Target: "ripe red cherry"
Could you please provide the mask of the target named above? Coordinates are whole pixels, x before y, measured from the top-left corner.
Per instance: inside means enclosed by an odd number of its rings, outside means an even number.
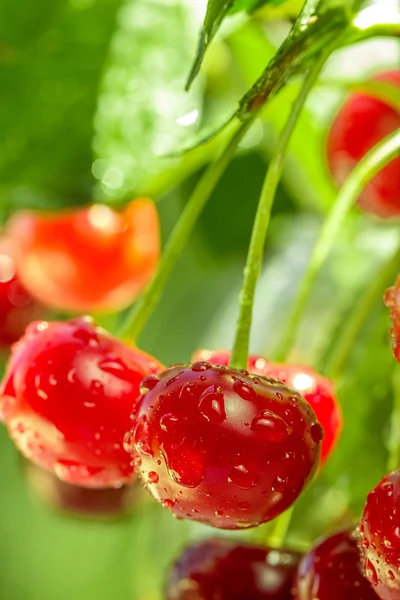
[[[400,558],[400,528],[399,524],[400,506],[400,469],[386,476],[368,496],[360,523],[360,541],[359,546],[362,554],[365,573],[381,600],[398,600],[400,596],[400,574],[399,570]]]
[[[391,335],[393,339],[393,352],[396,360],[400,362],[400,276],[398,276],[394,285],[386,291],[384,298],[385,304],[390,310],[390,316],[392,323]]]
[[[400,127],[400,113],[384,102],[364,93],[353,93],[340,109],[331,127],[327,142],[327,153],[330,170],[337,185],[341,186],[354,167],[369,150],[385,137]],[[363,210],[384,218],[400,216],[400,158],[396,158],[376,175],[360,196],[358,203]],[[395,86],[400,86],[400,71],[381,73],[376,79],[386,82]]]
[[[127,440],[126,448],[136,454],[138,471],[151,494],[177,517],[188,518],[221,528],[231,529],[252,527],[275,518],[295,501],[312,475],[318,462],[323,431],[311,408],[296,392],[273,380],[250,375],[245,371],[214,366],[206,362],[172,367],[159,376],[145,379],[142,383],[142,393],[136,426]]]
[[[42,467],[52,471],[63,481],[88,487],[116,487],[132,480],[133,470],[129,458],[123,448],[123,436],[131,426],[130,416],[136,404],[141,378],[164,369],[155,359],[136,348],[129,348],[87,319],[82,318],[66,322],[39,322],[30,326],[25,335],[14,347],[4,380],[0,388],[0,412],[10,434],[19,449],[26,457]]]
[[[201,542],[188,548],[172,568],[166,586],[166,600],[173,600],[244,600],[291,600],[293,580],[300,557],[299,553],[283,550],[277,550],[246,544],[240,544],[227,540],[215,539]]]
[[[284,383],[290,388],[295,390],[310,404],[325,432],[321,450],[321,462],[325,461],[331,453],[338,439],[342,426],[342,417],[340,407],[337,400],[333,384],[330,380],[320,375],[310,368],[296,365],[272,363],[260,356],[254,355],[249,357],[248,370],[252,373],[270,377]],[[230,352],[226,350],[220,350],[212,351],[203,349],[195,352],[193,356],[193,360],[207,360],[213,364],[228,365],[230,360]]]
[[[289,387],[295,390],[310,404],[325,432],[321,450],[321,462],[325,461],[331,453],[336,444],[342,428],[342,417],[340,407],[337,400],[333,384],[330,380],[320,375],[311,369],[303,366],[285,364],[267,363],[265,370],[265,374],[284,383]]]
[[[298,570],[295,591],[295,600],[379,600],[376,594],[362,572],[356,538],[352,532],[344,531],[326,538],[315,546],[301,561]]]
[[[32,297],[22,285],[17,276],[14,257],[10,241],[3,237],[0,241],[0,348],[9,346],[13,343],[23,334],[26,327],[31,321],[41,317],[43,313],[43,308]]]
[[[18,272],[26,288],[46,305],[67,310],[85,312],[116,309],[126,306],[136,297],[153,273],[159,254],[159,228],[157,212],[152,201],[145,199],[139,199],[132,202],[124,213],[118,213],[106,206],[98,204],[87,208],[47,215],[29,212],[17,214],[10,223],[9,231],[17,249],[16,257]]]

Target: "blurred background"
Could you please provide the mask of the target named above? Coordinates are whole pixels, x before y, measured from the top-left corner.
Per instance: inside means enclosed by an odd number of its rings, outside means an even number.
[[[0,225],[4,225],[12,213],[25,208],[48,210],[83,205],[97,199],[116,207],[138,195],[149,195],[158,202],[164,243],[205,166],[220,148],[218,139],[182,155],[182,150],[194,145],[232,116],[240,97],[256,79],[285,36],[302,2],[291,0],[282,7],[261,10],[250,19],[240,11],[228,19],[209,51],[201,74],[188,94],[183,87],[194,55],[206,0],[20,0],[2,0],[0,7]],[[0,598],[7,600],[155,600],[160,598],[164,569],[187,540],[212,535],[208,528],[176,520],[139,489],[130,515],[120,519],[103,521],[63,515],[40,501],[35,492],[35,476],[30,476],[3,428],[0,432],[1,477],[0,512]],[[228,347],[232,342],[242,272],[256,206],[271,151],[299,86],[295,80],[276,98],[243,138],[237,155],[217,187],[143,337],[141,346],[165,363],[186,362],[197,347]],[[302,114],[294,136],[276,202],[266,250],[266,260],[257,295],[251,350],[268,355],[275,347],[320,225],[337,195],[326,168],[324,147],[327,129],[349,85],[374,72],[399,65],[399,42],[379,39],[336,53],[327,65]],[[359,512],[366,494],[384,474],[387,452],[383,442],[388,430],[393,394],[393,363],[387,331],[389,327],[387,312],[381,303],[377,304],[337,382],[346,425],[338,449],[317,481],[306,491],[295,511],[292,541],[311,540]],[[292,356],[294,362],[323,366],[334,339],[361,297],[399,243],[396,228],[353,210],[317,283]],[[116,319],[109,315],[99,320],[112,329]],[[45,496],[46,482],[38,483]]]

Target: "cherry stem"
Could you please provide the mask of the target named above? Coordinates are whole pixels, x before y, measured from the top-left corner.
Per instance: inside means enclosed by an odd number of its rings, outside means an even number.
[[[392,382],[394,399],[393,400],[393,406],[392,410],[389,440],[388,445],[388,452],[389,450],[387,465],[387,473],[399,468],[400,464],[400,365],[396,363],[393,374]]]
[[[369,315],[378,301],[382,299],[383,293],[398,272],[400,261],[400,245],[395,253],[390,258],[379,270],[376,276],[372,278],[373,284],[367,288],[359,302],[357,302],[346,321],[345,325],[323,370],[325,374],[334,379],[339,377],[350,356],[355,343],[360,332]]]
[[[253,122],[253,118],[240,125],[217,160],[209,166],[195,188],[169,238],[152,280],[139,301],[131,309],[122,324],[118,332],[119,336],[128,338],[136,342],[144,328],[149,318],[159,303],[163,290],[176,263],[189,239],[199,217],[204,207],[235,153],[237,146]]]
[[[336,201],[323,224],[301,283],[296,302],[287,323],[286,329],[275,357],[277,361],[284,361],[293,345],[302,316],[312,290],[313,285],[333,245],[339,234],[346,216],[369,181],[392,160],[400,154],[400,131],[398,130],[385,138],[366,154],[355,167],[345,182],[339,193]]]
[[[266,237],[271,216],[271,212],[276,192],[282,173],[287,150],[291,137],[310,91],[314,84],[327,58],[327,53],[322,53],[319,59],[308,72],[301,89],[279,138],[271,158],[261,192],[253,228],[244,274],[243,284],[239,297],[239,314],[230,363],[232,367],[242,369],[247,368],[250,334],[256,285],[261,271]]]

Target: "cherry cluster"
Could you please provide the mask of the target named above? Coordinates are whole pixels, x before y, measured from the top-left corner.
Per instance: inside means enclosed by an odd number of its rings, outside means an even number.
[[[152,201],[138,198],[122,213],[100,205],[48,216],[32,213],[17,214],[11,222],[0,246],[0,345],[13,347],[0,391],[0,416],[14,442],[27,460],[80,492],[71,496],[71,503],[80,503],[81,490],[118,490],[140,479],[149,493],[178,519],[189,519],[220,529],[235,530],[253,528],[277,518],[292,505],[335,448],[342,426],[342,417],[332,381],[302,364],[275,363],[262,356],[250,356],[246,369],[232,368],[228,350],[198,350],[189,362],[166,368],[160,361],[136,347],[114,337],[86,316],[65,321],[43,320],[43,305],[69,311],[86,312],[122,309],[138,296],[155,272],[160,248],[158,216]],[[189,547],[172,568],[165,590],[168,600],[293,600],[348,600],[400,600],[400,470],[386,476],[369,495],[359,524],[319,541],[307,554],[214,538]],[[338,183],[377,141],[400,125],[400,116],[383,101],[355,93],[343,107],[332,128],[328,142],[328,157],[332,173]],[[372,181],[358,201],[361,207],[382,217],[400,216],[400,171],[397,158]],[[392,316],[395,357],[400,361],[400,279],[384,296]],[[399,73],[388,73],[382,78],[400,85]],[[367,130],[359,128],[369,119],[375,125]]]

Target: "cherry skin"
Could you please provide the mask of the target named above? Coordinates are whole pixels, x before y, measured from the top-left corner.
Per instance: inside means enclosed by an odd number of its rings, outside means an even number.
[[[330,171],[337,185],[341,186],[360,159],[382,139],[400,127],[400,114],[393,108],[384,102],[364,93],[353,93],[340,109],[331,127],[327,142],[327,154]],[[359,206],[365,211],[376,215],[382,218],[400,217],[400,158],[396,158],[380,171],[366,187],[358,201]],[[380,74],[376,79],[400,88],[400,71],[393,71]]]
[[[86,208],[46,215],[42,213],[25,212],[15,215],[9,225],[8,231],[17,249],[16,258],[19,275],[26,288],[44,304],[63,310],[85,312],[115,310],[130,304],[143,288],[153,273],[159,256],[159,228],[157,212],[152,201],[145,199],[137,199],[131,203],[124,213],[119,213],[104,205],[99,204]]]
[[[38,465],[53,472],[63,481],[88,487],[117,487],[132,480],[133,468],[123,446],[123,437],[132,425],[130,416],[136,405],[141,378],[164,368],[157,360],[136,348],[129,348],[87,319],[80,318],[67,322],[38,322],[29,326],[24,337],[14,346],[5,377],[0,388],[0,411],[11,437],[23,455]]]
[[[6,348],[16,341],[23,334],[25,329],[30,322],[43,316],[43,308],[39,304],[27,291],[22,285],[16,273],[15,261],[11,243],[6,237],[0,238],[0,348]]]
[[[301,560],[298,570],[294,597],[298,600],[378,600],[377,595],[363,574],[355,535],[349,531],[343,531],[326,538],[320,542]]]
[[[373,586],[378,596],[383,600],[400,600],[400,574],[399,570],[400,558],[400,529],[399,525],[400,503],[400,469],[386,476],[373,491],[368,495],[359,527],[360,537],[359,547],[363,557],[363,566],[367,577]]]
[[[338,440],[342,427],[342,416],[340,406],[336,397],[333,383],[310,368],[297,365],[271,363],[266,358],[256,355],[251,355],[248,362],[248,370],[252,373],[272,378],[283,382],[290,388],[295,390],[310,404],[325,432],[321,450],[321,463],[325,462],[332,452]],[[220,350],[212,351],[203,349],[195,352],[192,360],[207,360],[213,364],[228,365],[230,360],[230,352],[226,350]]]
[[[384,301],[386,305],[390,310],[390,316],[392,323],[391,335],[393,340],[393,352],[397,361],[400,362],[400,276],[398,276],[394,285],[385,292]]]
[[[251,375],[247,372],[213,365],[205,361],[172,367],[160,375],[144,379],[142,383],[142,393],[136,425],[126,439],[126,449],[136,456],[137,470],[150,493],[178,518],[188,518],[220,528],[233,529],[253,527],[276,517],[295,501],[313,474],[318,462],[323,431],[309,405],[294,391],[274,380]]]
[[[201,542],[189,547],[174,565],[169,575],[166,586],[166,600],[244,600],[291,600],[294,575],[301,555],[295,552],[284,550],[276,550],[248,544],[239,544],[229,540],[215,539]]]

